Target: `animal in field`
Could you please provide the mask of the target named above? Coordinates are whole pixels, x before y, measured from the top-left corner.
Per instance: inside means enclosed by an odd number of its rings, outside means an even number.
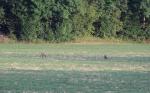
[[[47,54],[43,52],[41,53],[40,54],[41,59],[42,58],[46,58],[47,56]]]
[[[5,37],[3,36],[5,35],[0,34],[0,42],[3,42]]]
[[[109,57],[106,55],[104,55],[104,59],[108,59]]]

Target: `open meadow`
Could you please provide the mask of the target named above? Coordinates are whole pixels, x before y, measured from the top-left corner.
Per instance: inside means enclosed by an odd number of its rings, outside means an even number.
[[[0,44],[0,93],[150,93],[150,44],[74,44],[70,43],[54,44],[25,44],[17,43],[19,44],[12,43],[14,44]]]

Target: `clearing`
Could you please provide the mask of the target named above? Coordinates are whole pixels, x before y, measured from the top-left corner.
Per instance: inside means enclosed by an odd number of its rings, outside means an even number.
[[[21,44],[0,44],[0,93],[60,93],[150,93],[150,45],[148,44],[67,44],[69,43],[63,44]],[[104,57],[105,54],[108,58],[106,60]],[[41,54],[44,54],[44,57],[41,57]]]

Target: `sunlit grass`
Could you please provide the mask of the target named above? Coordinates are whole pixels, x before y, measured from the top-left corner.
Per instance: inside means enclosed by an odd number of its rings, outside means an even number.
[[[80,43],[72,44],[67,43],[63,44],[0,44],[0,93],[34,93],[32,92],[39,93],[149,93],[150,79],[150,45],[146,44],[92,44],[88,43],[84,44],[78,44]],[[45,53],[46,57],[42,58],[40,53]],[[108,55],[108,59],[104,59],[104,55]]]

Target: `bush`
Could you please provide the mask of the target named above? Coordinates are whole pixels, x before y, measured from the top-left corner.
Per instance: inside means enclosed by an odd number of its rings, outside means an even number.
[[[146,39],[147,35],[146,35],[148,31],[145,30],[140,27],[142,26],[135,24],[128,24],[122,31],[118,32],[118,36],[124,38],[131,39],[137,41],[141,41]],[[148,29],[147,28],[147,30],[148,30]]]
[[[86,37],[92,37],[92,36],[100,38],[108,38],[119,37],[136,40],[140,40],[149,39],[150,29],[149,6],[149,1],[140,0],[134,1],[136,0],[0,0],[0,25],[4,25],[5,31],[12,36],[20,40],[33,41],[37,40],[54,41],[58,42],[71,40],[75,38]],[[5,24],[1,21],[6,20]]]
[[[0,9],[0,22],[1,24],[4,18],[4,10],[1,6]]]

